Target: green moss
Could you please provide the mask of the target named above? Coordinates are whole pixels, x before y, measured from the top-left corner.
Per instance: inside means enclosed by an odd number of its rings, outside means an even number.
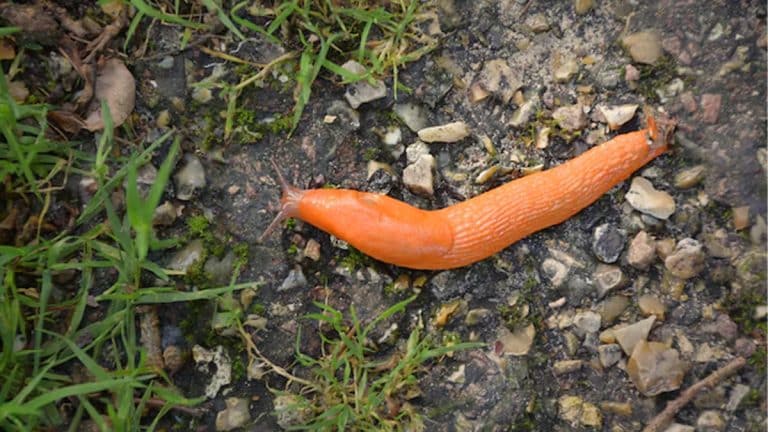
[[[349,247],[349,254],[343,258],[340,263],[342,266],[350,272],[354,272],[358,268],[366,266],[370,263],[370,259],[365,255],[356,249]]]
[[[381,151],[378,147],[368,147],[364,152],[363,156],[364,160],[369,161],[377,159],[380,155]]]
[[[250,252],[249,249],[248,244],[244,243],[239,243],[234,246],[233,251],[235,255],[235,266],[243,266],[247,264]]]
[[[244,359],[243,361],[243,356],[238,355],[233,357],[231,364],[232,377],[232,381],[235,382],[243,381],[246,377],[246,365]]]
[[[286,252],[290,255],[297,255],[299,251],[298,246],[294,244],[291,244],[288,248]]]
[[[208,230],[209,226],[209,222],[205,216],[201,215],[190,216],[186,221],[189,233],[195,237],[204,238],[208,234],[210,234]]]
[[[189,266],[184,277],[185,280],[188,284],[203,287],[209,285],[212,279],[210,274],[204,270],[204,265],[208,256],[208,252],[204,249],[201,257]]]
[[[511,331],[526,325],[529,324],[529,317],[524,306],[519,303],[512,306],[500,304],[497,308],[502,320],[507,328]]]

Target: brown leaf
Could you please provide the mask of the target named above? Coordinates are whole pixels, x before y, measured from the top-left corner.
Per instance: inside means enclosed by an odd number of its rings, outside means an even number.
[[[22,40],[34,42],[49,46],[55,45],[61,32],[59,25],[50,12],[39,4],[26,4],[2,3],[0,6],[0,18],[11,26],[19,27],[23,30],[16,35]]]
[[[0,38],[0,60],[9,60],[14,59],[16,54],[15,49],[12,43],[6,38]]]
[[[83,120],[77,115],[71,112],[63,110],[56,110],[47,112],[47,119],[52,122],[58,127],[64,131],[71,134],[75,134],[81,130],[84,126]]]
[[[85,121],[85,128],[91,131],[96,131],[104,128],[104,124],[101,111],[101,101],[105,100],[110,111],[114,127],[122,125],[134,109],[136,85],[134,77],[121,60],[117,59],[109,59],[98,69],[95,85],[94,101],[91,106],[90,112]]]

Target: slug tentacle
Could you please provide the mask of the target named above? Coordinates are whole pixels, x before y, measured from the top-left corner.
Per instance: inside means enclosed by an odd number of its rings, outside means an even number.
[[[276,173],[282,193],[280,200],[281,204],[280,210],[259,238],[257,242],[261,243],[278,227],[281,222],[288,218],[297,216],[299,203],[305,191],[288,184],[273,157],[269,159]]]

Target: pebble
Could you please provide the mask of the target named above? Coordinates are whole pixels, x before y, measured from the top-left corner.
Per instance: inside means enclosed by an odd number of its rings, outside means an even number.
[[[704,178],[706,171],[705,165],[697,165],[692,167],[682,170],[675,175],[674,180],[674,186],[679,189],[689,189],[699,184]]]
[[[413,103],[408,102],[404,103],[399,103],[394,105],[393,110],[395,113],[411,131],[416,132],[426,127],[428,123],[427,115],[422,107]]]
[[[208,102],[213,98],[213,94],[210,88],[204,87],[195,87],[192,92],[192,96],[193,100],[201,104],[204,104]]]
[[[643,340],[637,343],[627,363],[627,372],[637,389],[646,396],[655,396],[661,393],[677,390],[681,385],[688,367],[687,363],[679,359],[679,353],[675,350],[662,343],[656,342],[647,342]]]
[[[706,123],[712,124],[717,123],[722,102],[722,96],[719,94],[703,94],[701,98],[702,117],[702,121]]]
[[[653,295],[647,294],[641,296],[638,300],[638,306],[643,316],[649,316],[653,315],[659,320],[664,320],[665,314],[665,307],[661,300],[657,297]]]
[[[661,239],[656,241],[656,251],[659,256],[662,260],[666,259],[670,255],[671,255],[674,249],[676,243],[673,238],[667,238]]]
[[[594,0],[574,0],[574,8],[577,15],[584,15],[592,9],[594,5]]]
[[[551,127],[543,127],[538,131],[536,136],[535,147],[538,149],[544,149],[548,147],[549,143],[549,139],[551,132]]]
[[[597,265],[593,277],[597,290],[598,299],[603,298],[608,292],[625,286],[628,281],[620,267],[601,263]]]
[[[652,237],[645,231],[640,231],[635,236],[630,243],[627,254],[627,261],[631,266],[641,270],[647,270],[654,261],[656,257],[656,243]]]
[[[316,262],[320,260],[321,254],[321,247],[320,243],[313,239],[309,239],[305,247],[303,252],[304,256]]]
[[[666,192],[655,189],[650,181],[642,177],[638,176],[633,179],[629,190],[625,196],[625,198],[632,207],[642,213],[648,214],[657,218],[666,220],[675,212],[675,202],[671,195]]]
[[[234,265],[235,255],[233,251],[229,251],[224,257],[220,259],[215,256],[212,256],[207,259],[204,266],[204,271],[210,276],[213,283],[219,285],[223,285],[229,282],[232,276],[232,270]]]
[[[544,15],[540,13],[536,13],[531,15],[525,20],[524,25],[529,28],[532,32],[537,33],[541,33],[550,29],[550,25],[547,19]]]
[[[304,401],[302,397],[287,393],[282,393],[274,398],[273,402],[274,412],[277,424],[284,430],[290,430],[300,425],[304,425],[313,417],[312,408]]]
[[[625,311],[629,304],[629,300],[626,296],[620,295],[615,295],[607,298],[601,305],[599,310],[601,317],[601,321],[604,326],[612,323]]]
[[[633,118],[638,107],[638,104],[623,104],[625,105],[609,106],[602,105],[598,106],[598,109],[602,114],[611,130],[617,130]]]
[[[290,270],[287,276],[277,290],[279,292],[287,291],[293,289],[307,287],[307,280],[300,266],[297,266]]]
[[[718,258],[733,258],[738,252],[738,246],[739,238],[734,234],[730,233],[724,229],[720,228],[712,232],[703,233],[703,241],[707,251],[710,256]]]
[[[725,410],[731,412],[736,411],[746,395],[752,390],[749,386],[742,384],[737,384],[733,386],[728,402],[725,407]]]
[[[536,332],[535,328],[533,324],[529,324],[528,326],[517,329],[513,332],[503,326],[499,328],[497,343],[501,348],[497,351],[514,356],[521,356],[525,355],[530,351]]]
[[[514,111],[508,124],[512,127],[519,128],[525,127],[533,115],[539,108],[541,104],[541,100],[538,94],[534,93],[516,110]]]
[[[724,339],[729,342],[735,340],[739,333],[738,325],[731,319],[729,315],[722,313],[717,316],[714,324],[715,324],[713,329],[715,333],[719,335]]]
[[[361,124],[360,121],[360,117],[358,112],[343,101],[339,100],[334,100],[329,105],[326,111],[326,118],[334,120],[330,123],[338,126],[344,130],[351,131],[359,129]]]
[[[699,241],[691,238],[686,238],[679,241],[675,247],[674,251],[665,259],[665,266],[673,276],[683,279],[689,279],[695,277],[703,270],[706,257],[703,247]]]
[[[562,375],[576,371],[582,368],[584,361],[580,360],[562,360],[556,362],[553,366],[553,373],[555,376]]]
[[[622,354],[622,350],[619,344],[611,343],[609,344],[603,344],[598,347],[598,352],[599,360],[601,364],[604,368],[608,368],[616,364],[621,358]]]
[[[510,67],[506,60],[499,58],[486,62],[477,79],[476,84],[489,94],[495,97],[505,104],[509,103],[514,95],[522,86],[522,82],[519,76],[512,67]],[[470,94],[471,101],[474,103],[486,98],[480,93],[474,95]]]
[[[357,109],[361,105],[385,97],[387,93],[387,88],[384,82],[377,79],[364,79],[348,85],[345,92],[345,98],[349,104],[353,109]],[[361,75],[365,74],[366,70],[364,66],[353,60],[349,60],[341,66],[352,74]]]
[[[590,311],[584,311],[576,314],[573,319],[573,324],[575,332],[578,336],[582,337],[586,334],[591,333],[596,333],[600,329],[601,321],[601,316],[597,313]]]
[[[585,401],[581,397],[575,396],[565,395],[558,398],[559,414],[560,418],[574,427],[581,425],[583,426],[600,428],[602,425],[602,414],[596,405]]]
[[[197,239],[190,242],[172,256],[166,267],[172,270],[182,271],[186,272],[194,263],[202,258],[204,251],[204,246],[202,240]]]
[[[423,154],[414,162],[407,166],[404,170],[402,179],[405,186],[411,191],[416,194],[429,197],[434,195],[434,178],[433,169],[435,165],[435,158],[429,154]]]
[[[693,426],[685,425],[677,423],[672,423],[663,431],[666,432],[695,432],[695,428]]]
[[[614,337],[627,355],[631,355],[637,344],[642,341],[646,340],[651,330],[656,319],[655,315],[630,325],[617,329],[613,330]]]
[[[640,72],[637,68],[630,64],[625,66],[625,81],[631,85],[635,85],[634,82],[640,80]]]
[[[626,233],[612,225],[607,223],[598,226],[593,233],[592,249],[597,258],[604,263],[613,263],[617,261],[623,250],[626,242]]]
[[[748,227],[750,223],[749,220],[749,206],[741,206],[732,208],[732,214],[733,226],[736,231],[742,230]]]
[[[252,419],[250,418],[248,399],[232,397],[225,400],[226,406],[224,410],[218,412],[217,414],[215,423],[216,431],[229,431],[243,426]]]
[[[679,100],[687,112],[691,114],[695,112],[698,108],[697,103],[691,91],[686,91],[680,94]]]
[[[421,140],[428,143],[436,142],[449,143],[460,141],[470,135],[470,128],[464,121],[458,121],[442,125],[424,128],[418,131],[418,135]]]
[[[746,358],[748,358],[752,356],[756,350],[756,345],[754,341],[745,337],[743,337],[736,340],[734,344],[734,350],[736,354]]]
[[[476,308],[468,311],[465,317],[464,323],[468,326],[472,326],[477,325],[483,322],[492,315],[491,310],[483,308]]]
[[[208,364],[213,363],[215,371],[204,392],[205,396],[209,399],[215,398],[222,387],[227,385],[231,382],[232,368],[232,363],[225,351],[223,346],[219,345],[213,350],[208,350],[199,345],[194,345],[192,349],[192,357],[196,364],[204,363],[206,370]]]
[[[206,179],[204,167],[199,159],[195,156],[187,153],[184,157],[185,161],[184,165],[174,176],[176,187],[176,198],[186,201],[191,199],[196,191],[206,186]]]
[[[158,226],[168,226],[172,225],[180,214],[181,208],[176,206],[169,201],[165,201],[165,202],[156,208],[153,214],[152,224]]]
[[[749,55],[749,46],[739,46],[734,53],[730,60],[724,63],[718,71],[718,76],[723,77],[745,66],[747,60]]]
[[[660,35],[654,30],[647,30],[628,35],[621,39],[622,45],[628,50],[630,55],[635,62],[654,65],[658,59],[662,56],[662,43]]]
[[[696,432],[720,432],[725,430],[726,426],[725,420],[718,410],[706,410],[701,413],[697,419],[696,424]]]
[[[574,105],[559,107],[552,113],[552,117],[558,124],[561,129],[568,131],[575,131],[580,130],[586,127],[588,122],[588,119],[581,104],[574,104]]]
[[[563,263],[552,258],[547,258],[542,263],[541,268],[543,273],[550,281],[555,288],[560,287],[565,281],[570,271],[570,267]]]
[[[571,80],[571,79],[579,70],[579,63],[572,57],[562,58],[558,57],[559,61],[553,61],[553,78],[556,82],[565,83]]]

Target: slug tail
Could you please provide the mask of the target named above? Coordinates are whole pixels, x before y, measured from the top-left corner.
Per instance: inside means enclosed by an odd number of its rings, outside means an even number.
[[[647,105],[644,109],[647,124],[648,138],[648,142],[650,149],[648,161],[667,151],[672,140],[676,124],[676,122],[664,114],[654,110]]]
[[[263,243],[265,239],[277,229],[277,227],[286,219],[298,215],[298,205],[303,195],[304,191],[289,184],[285,179],[280,169],[274,159],[270,157],[270,161],[276,173],[282,193],[281,198],[281,207],[278,213],[258,239],[259,243]]]

